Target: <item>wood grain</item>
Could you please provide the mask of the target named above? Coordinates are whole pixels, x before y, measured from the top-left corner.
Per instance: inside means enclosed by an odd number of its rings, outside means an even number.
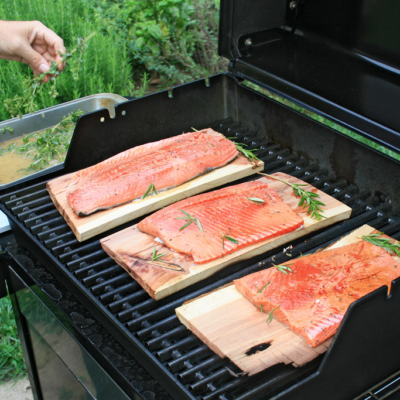
[[[257,308],[238,292],[232,282],[232,284],[193,300],[176,309],[176,314],[181,322],[222,358],[227,357],[243,371],[251,375],[255,374],[278,363],[291,364],[296,367],[306,364],[327,350],[332,340],[332,337],[313,349],[303,339],[275,319],[270,324],[266,324],[267,314],[260,312]],[[362,235],[378,232],[374,228],[364,225],[327,248],[336,248],[360,241]],[[267,348],[250,355],[247,354],[249,350],[262,345]]]
[[[152,212],[175,202],[225,184],[251,175],[263,170],[264,164],[259,162],[257,168],[245,158],[240,156],[230,163],[221,168],[212,171],[204,175],[200,176],[177,187],[143,199],[136,200],[130,203],[108,210],[100,211],[86,217],[78,217],[69,204],[66,196],[72,189],[69,185],[75,173],[65,175],[48,182],[47,187],[52,200],[58,210],[72,230],[79,241],[83,241],[102,233],[141,216]]]
[[[281,236],[266,240],[241,249],[224,257],[205,264],[196,265],[190,256],[171,251],[152,236],[141,232],[135,225],[102,239],[100,242],[104,250],[136,280],[154,299],[159,300],[184,288],[208,277],[220,270],[236,262],[254,257],[317,230],[350,217],[351,209],[339,201],[309,185],[305,190],[312,190],[321,196],[321,200],[325,205],[322,210],[326,218],[318,221],[309,217],[304,209],[298,207],[299,199],[294,196],[292,188],[277,180],[264,177],[259,180],[265,182],[272,188],[277,191],[281,198],[297,213],[304,219],[304,226],[300,229]],[[159,253],[168,252],[168,255],[163,257],[163,263],[155,263],[150,260],[155,246]],[[294,183],[305,183],[298,179],[282,173],[277,173],[273,175]],[[180,270],[175,267],[180,266]]]

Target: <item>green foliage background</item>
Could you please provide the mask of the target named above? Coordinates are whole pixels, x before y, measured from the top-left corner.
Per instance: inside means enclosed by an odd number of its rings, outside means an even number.
[[[147,88],[148,78],[157,79],[161,89],[223,71],[225,64],[217,55],[217,45],[219,0],[115,0],[111,1],[105,0],[3,0],[0,4],[0,19],[9,20],[39,20],[63,38],[66,48],[70,51],[76,47],[78,38],[84,38],[96,31],[96,35],[86,42],[83,52],[75,52],[73,57],[67,61],[67,67],[56,80],[56,91],[52,90],[51,85],[43,85],[35,96],[34,108],[28,106],[32,91],[32,73],[28,66],[20,63],[0,60],[0,105],[0,120],[5,120],[9,118],[92,94],[108,92],[128,96],[142,95]]]
[[[18,336],[18,333],[13,311],[9,297],[7,297],[0,299],[0,382],[11,379],[15,379],[26,375],[27,372],[24,360],[22,354],[22,350]]]

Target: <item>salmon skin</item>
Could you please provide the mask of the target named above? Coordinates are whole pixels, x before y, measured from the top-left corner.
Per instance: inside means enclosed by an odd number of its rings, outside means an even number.
[[[191,255],[196,264],[206,263],[250,245],[300,228],[303,224],[303,219],[296,214],[279,196],[274,190],[268,188],[267,184],[256,181],[252,181],[199,195],[181,201],[167,207],[142,220],[138,225],[139,230],[154,236],[161,238],[168,247],[179,252]],[[190,225],[182,229],[182,227],[190,221],[188,215],[194,219]],[[255,203],[251,198],[259,200]]]
[[[77,172],[70,185],[76,188],[67,194],[67,199],[71,207],[79,217],[87,216],[95,212],[115,207],[143,197],[152,184],[156,192],[176,187],[198,176],[225,165],[237,157],[238,153],[235,145],[221,134],[210,129],[206,129],[201,131],[188,133],[136,147],[121,153],[95,165]],[[149,194],[153,194],[152,190]]]
[[[290,261],[283,265],[289,267],[293,273],[286,269],[287,275],[274,267],[255,273],[234,281],[237,290],[258,308],[265,312],[270,312],[274,309],[273,316],[297,334],[303,337],[310,346],[315,347],[336,333],[347,309],[352,302],[386,284],[390,292],[391,281],[400,276],[400,264],[385,250],[366,241],[361,241],[346,246],[319,252]]]

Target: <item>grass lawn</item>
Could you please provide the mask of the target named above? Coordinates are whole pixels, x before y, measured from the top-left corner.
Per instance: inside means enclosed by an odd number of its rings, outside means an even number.
[[[0,299],[0,383],[6,382],[19,379],[27,375],[26,367],[19,338],[16,324],[10,298],[8,296]]]

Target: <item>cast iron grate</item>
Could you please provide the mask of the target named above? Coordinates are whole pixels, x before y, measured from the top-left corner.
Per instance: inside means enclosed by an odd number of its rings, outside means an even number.
[[[322,356],[304,367],[297,369],[291,366],[278,365],[252,377],[241,375],[237,367],[226,360],[222,360],[181,324],[173,311],[185,301],[221,286],[239,277],[279,262],[284,262],[290,258],[280,248],[265,254],[263,260],[249,266],[233,266],[213,277],[175,295],[157,302],[150,298],[140,286],[102,250],[98,239],[93,239],[80,243],[53,205],[43,182],[3,196],[0,200],[17,220],[17,224],[27,229],[32,241],[41,245],[53,261],[53,268],[62,269],[70,284],[90,299],[100,316],[112,321],[114,332],[121,332],[138,346],[145,346],[146,356],[161,367],[167,378],[175,382],[188,398],[211,399],[233,399],[269,397],[314,371],[318,367]],[[265,172],[270,173],[280,171],[290,174],[310,183],[351,207],[353,211],[350,219],[294,243],[291,252],[292,257],[323,247],[352,230],[367,223],[398,239],[400,235],[400,220],[392,210],[390,204],[358,189],[298,155],[271,141],[261,133],[250,130],[232,119],[216,122],[212,127],[230,137],[236,137],[238,142],[246,144],[248,148],[258,149],[256,153],[265,163]]]

